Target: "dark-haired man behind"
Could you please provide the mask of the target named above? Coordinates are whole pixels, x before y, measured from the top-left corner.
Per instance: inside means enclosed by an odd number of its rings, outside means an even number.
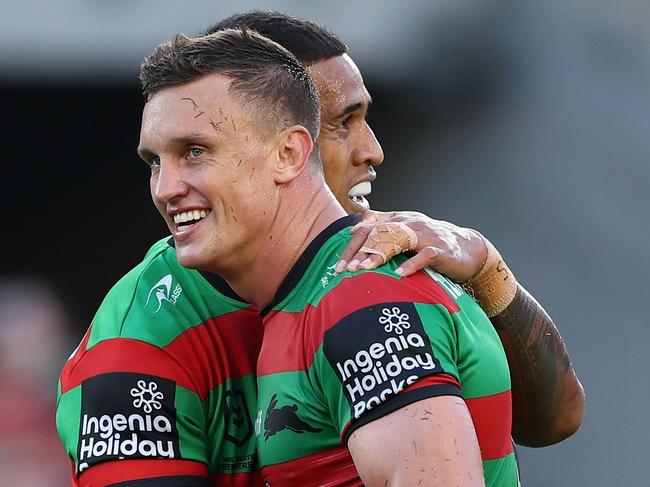
[[[222,276],[237,294],[263,311],[265,332],[258,364],[257,448],[264,475],[270,486],[362,485],[406,485],[517,486],[518,472],[510,438],[511,422],[510,382],[506,358],[494,328],[473,299],[438,273],[421,271],[406,279],[394,271],[405,259],[401,256],[371,271],[332,273],[350,237],[349,226],[359,219],[346,213],[326,187],[314,141],[318,133],[319,109],[317,93],[304,68],[287,52],[254,32],[227,30],[195,40],[179,37],[159,47],[140,68],[145,99],[139,153],[152,166],[151,187],[153,200],[173,235],[180,264]],[[189,226],[175,217],[190,210],[205,212],[206,216]]]

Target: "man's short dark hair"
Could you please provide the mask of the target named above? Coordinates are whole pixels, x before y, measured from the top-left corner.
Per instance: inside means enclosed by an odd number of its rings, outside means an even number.
[[[281,45],[294,54],[302,64],[307,65],[326,60],[346,53],[348,49],[344,42],[334,34],[315,23],[290,16],[280,12],[258,10],[245,13],[232,15],[206,29],[205,34],[209,34],[231,28],[246,28],[254,30]]]
[[[232,79],[229,90],[246,107],[258,116],[266,117],[278,130],[294,125],[302,125],[308,130],[313,139],[317,139],[319,129],[320,107],[317,92],[305,69],[290,52],[278,44],[253,31],[244,28],[224,30],[214,34],[196,38],[189,38],[181,34],[176,35],[171,41],[161,44],[141,65],[140,78],[143,97],[147,100],[160,89],[190,82],[210,74],[220,74]]]

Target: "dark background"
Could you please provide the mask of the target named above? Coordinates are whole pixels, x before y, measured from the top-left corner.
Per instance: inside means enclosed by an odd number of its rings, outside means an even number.
[[[5,261],[0,278],[0,364],[4,369],[2,342],[11,323],[2,320],[17,300],[7,290],[16,283],[37,282],[64,304],[64,338],[32,340],[45,351],[54,342],[59,352],[44,375],[44,401],[52,399],[54,378],[111,285],[139,261],[152,243],[167,232],[149,198],[147,168],[136,156],[142,102],[136,81],[138,62],[157,44],[177,31],[195,32],[226,15],[252,7],[277,8],[327,24],[347,41],[375,100],[370,121],[387,155],[370,199],[374,209],[412,209],[482,231],[499,248],[520,281],[544,304],[559,326],[588,397],[582,430],[562,444],[546,449],[519,449],[525,486],[621,485],[645,487],[649,485],[650,383],[647,366],[650,337],[647,308],[650,297],[649,273],[650,99],[650,7],[643,1],[572,3],[559,2],[413,2],[394,4],[364,1],[299,6],[292,2],[187,2],[182,10],[171,2],[71,2],[65,8],[39,4],[43,16],[29,19],[23,10],[39,2],[10,5],[8,17],[1,21],[0,46],[4,164],[1,180],[8,207],[0,240]],[[18,486],[54,485],[51,480],[40,485],[37,480],[15,481]],[[0,452],[16,449],[0,436]]]

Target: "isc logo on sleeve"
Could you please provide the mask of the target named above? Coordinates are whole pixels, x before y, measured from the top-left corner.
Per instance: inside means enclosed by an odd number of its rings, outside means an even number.
[[[175,385],[172,381],[154,376],[130,373],[109,373],[90,378],[82,383],[82,401],[79,436],[77,451],[79,472],[97,463],[110,460],[144,458],[177,458],[179,454],[179,444],[174,405],[175,395]]]

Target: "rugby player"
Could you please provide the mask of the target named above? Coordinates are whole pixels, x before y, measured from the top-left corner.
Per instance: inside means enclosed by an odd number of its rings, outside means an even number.
[[[58,419],[59,431],[75,464],[73,476],[80,485],[102,485],[147,478],[147,485],[200,485],[208,476],[215,485],[245,485],[252,480],[252,427],[242,411],[254,416],[254,367],[261,334],[257,315],[213,275],[184,269],[177,263],[172,243],[165,239],[152,247],[144,262],[115,286],[98,312],[87,335],[62,374]],[[338,159],[332,158],[330,177],[343,205],[351,212],[366,206],[364,195],[374,175],[371,168],[384,157],[364,119],[369,99],[361,99],[361,105],[342,115],[341,126],[351,125],[351,129],[330,129],[330,138],[318,139],[322,147],[330,139],[331,154],[343,154]],[[417,232],[421,252],[419,265],[435,254],[432,264],[461,280],[476,274],[486,258],[483,241],[475,233],[419,215],[404,214],[393,217],[393,221],[406,220]],[[325,54],[308,43],[305,49],[316,49],[311,59],[301,59],[308,64],[345,54],[345,46],[341,43],[337,54]],[[551,367],[533,370],[524,385],[534,392]],[[532,308],[520,288],[511,304],[523,299],[529,312],[523,318],[536,318],[541,308]],[[540,422],[544,433],[555,431],[546,427],[556,420],[550,415],[533,419],[533,426]],[[566,356],[563,347],[555,348],[541,356],[546,360]],[[284,17],[289,36],[302,25],[298,20]],[[550,383],[552,394],[565,390],[560,374]],[[533,404],[548,393],[524,393]],[[203,213],[181,214],[177,219],[202,219]],[[143,413],[147,406],[155,413],[157,404],[167,416]],[[550,340],[560,339],[549,318],[545,318],[553,333]],[[176,385],[172,394],[158,382]],[[151,434],[163,439],[143,444]],[[539,443],[558,441],[547,434]],[[519,357],[532,357],[530,351],[518,351]],[[275,27],[281,36],[282,15]],[[255,22],[264,22],[264,14],[258,14]],[[318,27],[304,22],[302,29]],[[556,409],[560,416],[564,413],[562,405]],[[414,271],[404,264],[407,273]]]

